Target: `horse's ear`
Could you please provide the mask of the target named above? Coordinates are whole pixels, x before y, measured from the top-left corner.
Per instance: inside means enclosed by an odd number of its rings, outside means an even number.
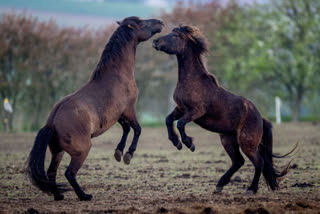
[[[128,24],[127,27],[133,29],[135,29],[132,25]]]
[[[121,21],[116,21],[116,22],[119,26],[121,23]]]

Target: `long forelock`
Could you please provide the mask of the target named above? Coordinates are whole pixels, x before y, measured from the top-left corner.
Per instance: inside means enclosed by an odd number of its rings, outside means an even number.
[[[202,33],[197,27],[189,26],[184,26],[180,25],[178,28],[174,28],[173,31],[173,32],[177,32],[182,38],[188,41],[189,39],[193,45],[193,49],[200,54],[200,55],[208,52],[208,43],[206,38]]]

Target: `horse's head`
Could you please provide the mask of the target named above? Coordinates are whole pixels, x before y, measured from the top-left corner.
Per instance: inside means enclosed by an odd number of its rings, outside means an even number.
[[[153,41],[153,47],[157,50],[159,50],[169,54],[181,54],[183,53],[189,48],[200,55],[208,51],[208,47],[206,38],[204,37],[199,29],[195,27],[189,26],[179,26],[178,28],[174,28],[171,33],[168,34],[164,36],[158,38]]]
[[[124,26],[133,32],[139,42],[142,42],[147,40],[157,33],[161,32],[162,28],[163,28],[164,24],[161,20],[153,19],[151,19],[143,20],[138,17],[129,17],[120,22],[119,21],[117,22],[120,26]]]

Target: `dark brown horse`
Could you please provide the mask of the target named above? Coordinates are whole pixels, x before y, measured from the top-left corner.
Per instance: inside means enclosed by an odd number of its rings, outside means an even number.
[[[55,105],[50,114],[46,124],[38,133],[27,163],[27,172],[33,184],[45,192],[54,193],[54,200],[61,200],[64,198],[62,194],[67,188],[56,184],[56,172],[63,155],[66,151],[71,157],[71,161],[65,173],[67,179],[73,188],[80,200],[90,200],[92,196],[84,192],[78,184],[76,180],[76,175],[86,158],[91,147],[91,138],[98,136],[102,134],[117,122],[120,123],[123,129],[123,135],[119,144],[115,152],[115,157],[117,161],[121,161],[121,159],[130,127],[134,130],[134,135],[132,143],[128,151],[124,157],[124,162],[128,165],[136,149],[139,136],[141,132],[141,128],[136,118],[135,106],[138,94],[134,74],[135,57],[137,45],[141,42],[145,41],[161,31],[163,26],[163,22],[155,19],[142,20],[137,17],[130,17],[118,22],[119,26],[111,37],[104,50],[100,60],[89,81],[79,90],[63,99]],[[52,155],[51,163],[46,174],[44,167],[44,163],[47,146],[48,144]]]
[[[177,127],[180,133],[182,141],[191,151],[196,150],[191,138],[185,134],[185,125],[193,121],[203,128],[220,134],[221,142],[232,161],[232,166],[221,178],[216,187],[216,192],[221,192],[223,188],[230,180],[233,174],[243,165],[245,161],[240,152],[239,147],[250,160],[256,169],[252,183],[248,189],[248,193],[255,193],[258,189],[258,181],[262,172],[270,188],[274,190],[278,188],[278,179],[286,174],[286,169],[281,172],[277,170],[273,163],[272,144],[272,126],[270,122],[263,118],[252,102],[243,97],[235,95],[221,87],[215,77],[207,72],[202,59],[202,55],[207,52],[207,43],[206,39],[197,28],[188,26],[180,26],[167,35],[154,40],[153,47],[168,54],[176,54],[178,62],[178,80],[174,95],[174,99],[177,105],[173,112],[167,116],[166,122],[169,138],[176,147],[180,150],[182,145],[173,127],[173,121],[178,120]]]

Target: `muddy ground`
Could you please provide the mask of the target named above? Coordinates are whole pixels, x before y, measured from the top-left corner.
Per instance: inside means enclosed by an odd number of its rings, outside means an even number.
[[[320,213],[320,124],[301,123],[293,124],[274,125],[274,153],[283,153],[288,151],[299,141],[300,152],[294,157],[289,173],[281,183],[281,189],[275,192],[268,191],[263,177],[260,181],[260,188],[258,194],[252,196],[243,194],[253,178],[254,168],[246,157],[246,163],[235,175],[230,183],[221,194],[214,193],[216,183],[230,165],[230,160],[221,146],[218,135],[204,130],[196,126],[187,126],[187,133],[194,138],[196,149],[194,154],[185,147],[180,152],[168,141],[165,127],[153,128],[143,128],[137,151],[129,166],[118,162],[113,158],[113,153],[122,133],[121,128],[116,126],[103,135],[93,140],[93,146],[85,163],[78,175],[78,180],[87,192],[94,195],[92,201],[86,202],[79,201],[74,192],[67,192],[63,201],[54,201],[52,196],[48,196],[32,186],[23,173],[23,166],[34,140],[35,134],[0,134],[0,213]],[[66,183],[64,173],[69,161],[69,157],[66,153],[59,169],[58,182]],[[292,159],[275,160],[278,165],[283,165]],[[51,156],[48,151],[46,167]],[[132,140],[132,132],[128,139]]]

